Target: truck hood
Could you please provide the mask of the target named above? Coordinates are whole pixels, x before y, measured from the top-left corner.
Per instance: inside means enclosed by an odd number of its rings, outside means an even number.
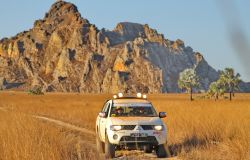
[[[160,118],[158,117],[111,117],[110,120],[111,124],[114,125],[162,125],[162,122]]]

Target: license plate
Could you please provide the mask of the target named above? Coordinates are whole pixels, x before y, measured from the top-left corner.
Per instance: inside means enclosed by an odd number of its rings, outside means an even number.
[[[146,133],[131,133],[130,136],[133,137],[147,137],[149,135]]]

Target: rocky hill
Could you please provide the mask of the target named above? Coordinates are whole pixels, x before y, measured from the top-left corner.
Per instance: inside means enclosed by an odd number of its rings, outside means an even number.
[[[115,93],[119,91],[126,92],[147,92],[151,93],[162,92],[178,92],[177,81],[180,72],[187,68],[195,67],[201,82],[201,88],[206,90],[211,82],[218,78],[218,72],[209,65],[200,53],[194,52],[192,48],[185,45],[182,40],[172,41],[164,38],[164,36],[148,26],[140,24],[127,22],[120,23],[111,31],[104,29],[99,30],[95,25],[90,23],[87,19],[82,18],[76,6],[68,2],[61,1],[54,3],[44,18],[36,21],[32,29],[18,34],[13,37],[0,40],[0,74],[1,80],[0,88],[10,89],[11,88],[28,89],[37,86],[42,86],[44,90],[48,91],[71,92],[98,93]]]

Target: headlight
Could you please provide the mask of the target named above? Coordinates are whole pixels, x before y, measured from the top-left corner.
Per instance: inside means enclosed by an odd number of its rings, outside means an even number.
[[[122,129],[122,126],[118,125],[111,125],[110,128],[112,131],[118,131]]]
[[[156,125],[155,127],[154,125],[154,129],[158,131],[162,131],[163,129],[163,125]]]

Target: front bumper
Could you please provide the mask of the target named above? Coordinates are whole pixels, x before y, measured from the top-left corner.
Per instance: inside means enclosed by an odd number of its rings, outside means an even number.
[[[137,144],[147,144],[156,145],[165,144],[166,142],[166,130],[164,129],[163,131],[147,130],[148,131],[142,130],[138,131],[132,130],[126,130],[116,131],[108,130],[107,132],[110,143],[118,145],[122,145]],[[144,134],[148,135],[144,137],[133,137],[130,135],[134,133]]]

